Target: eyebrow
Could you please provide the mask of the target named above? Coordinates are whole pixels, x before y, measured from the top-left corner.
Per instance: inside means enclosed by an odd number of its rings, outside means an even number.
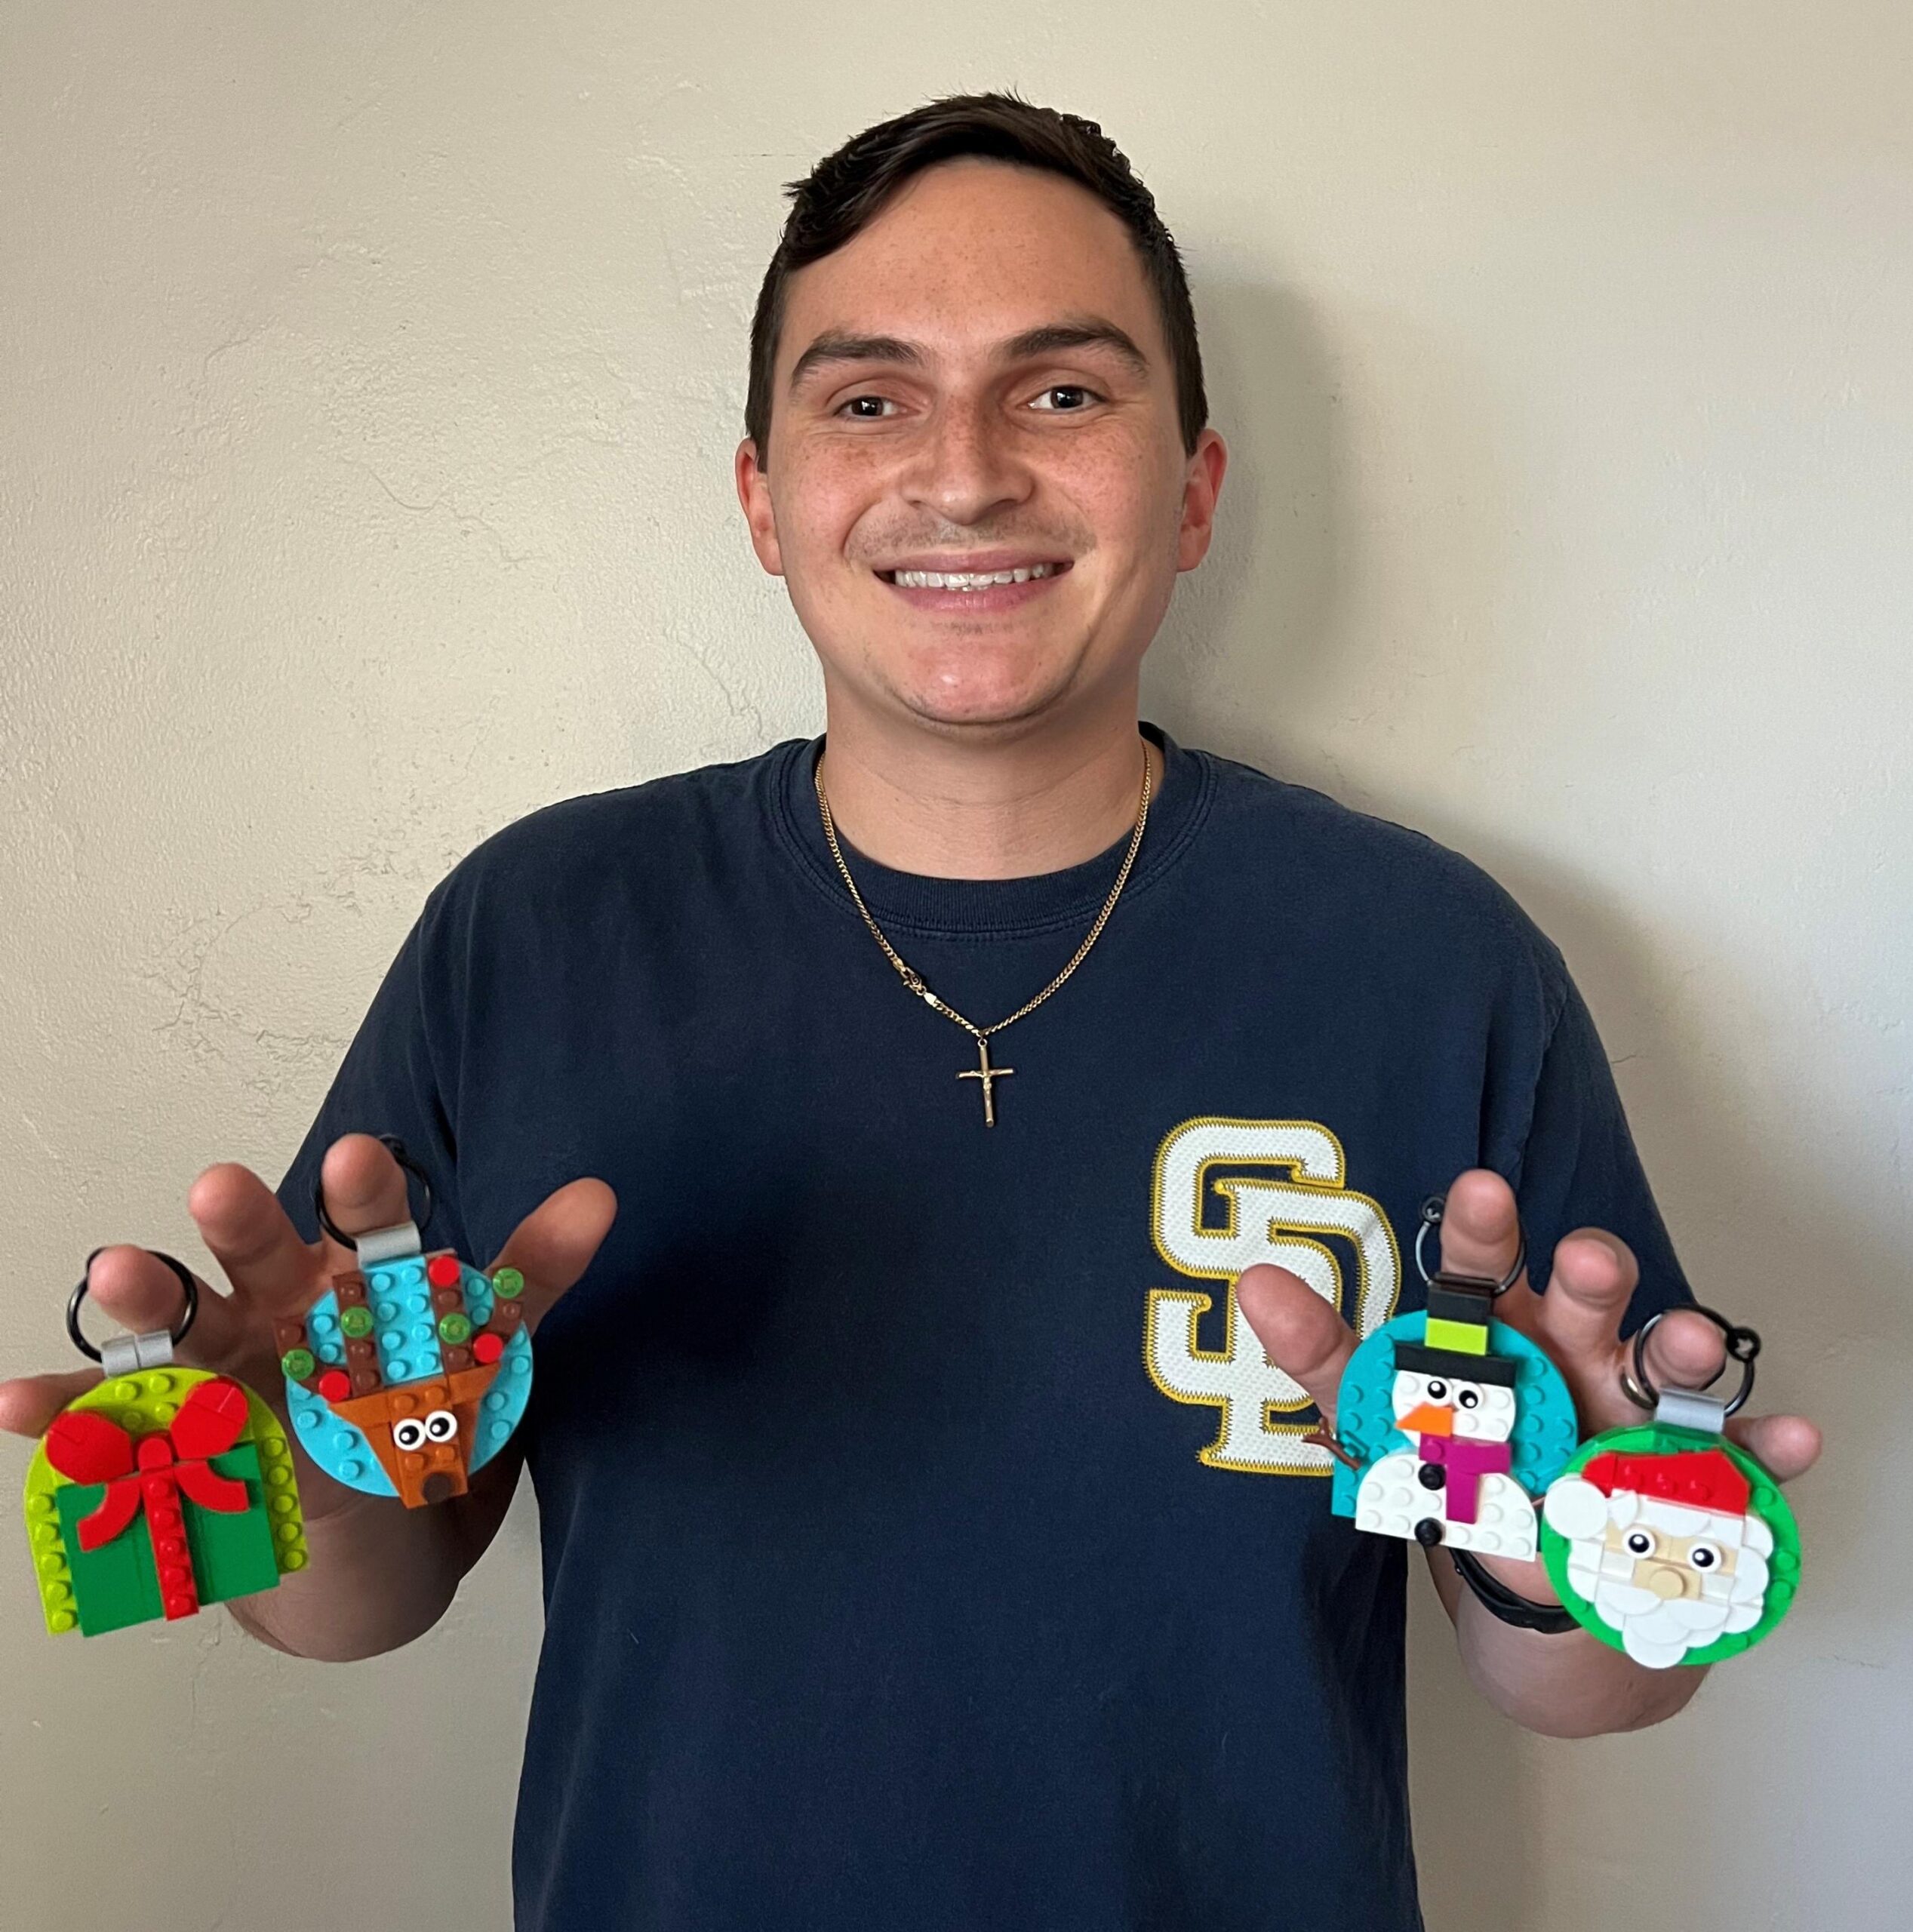
[[[1146,357],[1126,331],[1102,318],[1082,317],[1039,325],[1006,340],[998,346],[995,358],[1002,364],[1021,362],[1077,348],[1100,347],[1111,352],[1136,380],[1146,380],[1151,367]],[[810,343],[794,364],[787,387],[793,392],[809,377],[826,367],[847,363],[881,362],[921,369],[926,359],[919,346],[897,337],[826,331]]]

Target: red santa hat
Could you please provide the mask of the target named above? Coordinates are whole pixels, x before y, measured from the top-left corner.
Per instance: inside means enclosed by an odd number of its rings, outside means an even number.
[[[1718,1448],[1672,1454],[1632,1454],[1609,1451],[1592,1458],[1579,1473],[1583,1479],[1608,1496],[1622,1491],[1720,1515],[1745,1515],[1748,1508],[1752,1489],[1747,1477],[1724,1451]]]

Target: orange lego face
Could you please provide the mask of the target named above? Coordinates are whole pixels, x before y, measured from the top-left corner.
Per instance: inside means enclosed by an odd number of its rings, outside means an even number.
[[[335,1411],[361,1429],[402,1500],[410,1508],[466,1494],[469,1485],[468,1463],[481,1398],[495,1377],[496,1366],[485,1366],[383,1389],[336,1403]]]

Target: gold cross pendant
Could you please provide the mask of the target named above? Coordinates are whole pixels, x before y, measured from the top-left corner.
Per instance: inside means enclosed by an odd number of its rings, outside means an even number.
[[[956,1078],[977,1079],[981,1082],[986,1126],[995,1126],[993,1094],[993,1081],[1013,1073],[1015,1069],[1009,1067],[993,1067],[990,1063],[987,1038],[978,1038],[980,1068],[961,1072]]]

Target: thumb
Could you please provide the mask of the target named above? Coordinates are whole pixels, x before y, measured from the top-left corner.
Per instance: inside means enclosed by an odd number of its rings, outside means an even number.
[[[1333,1428],[1338,1388],[1343,1368],[1355,1345],[1355,1337],[1330,1303],[1290,1270],[1263,1263],[1244,1270],[1235,1283],[1238,1306],[1263,1345],[1269,1360],[1299,1384],[1315,1404],[1324,1423]]]
[[[517,1226],[487,1272],[515,1267],[525,1278],[522,1300],[527,1331],[533,1331],[560,1297],[577,1281],[592,1260],[615,1219],[618,1205],[614,1190],[600,1179],[581,1177],[555,1190]]]

